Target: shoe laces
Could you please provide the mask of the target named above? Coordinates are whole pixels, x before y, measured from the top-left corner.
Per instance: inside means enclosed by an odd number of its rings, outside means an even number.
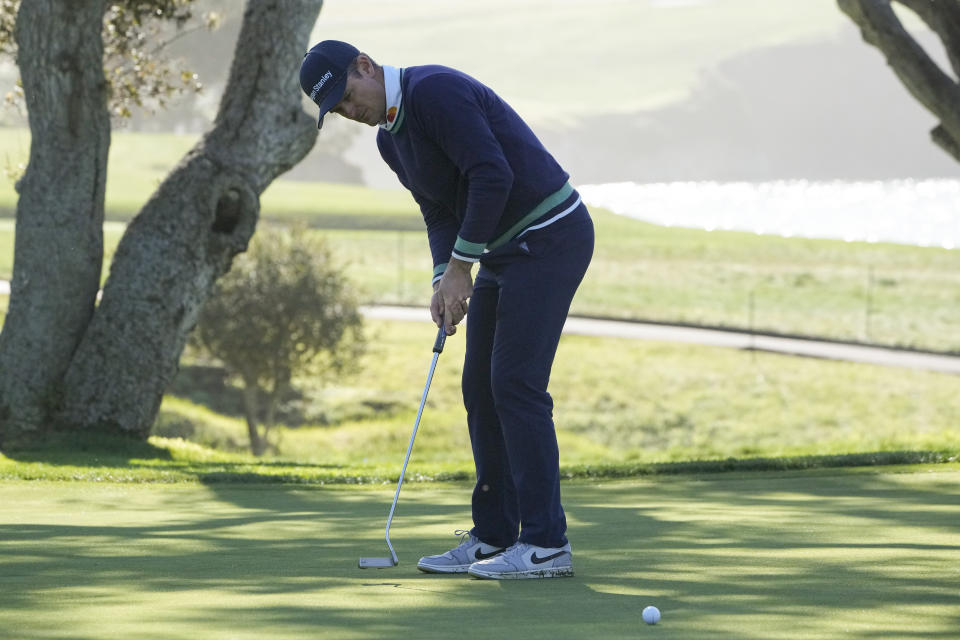
[[[472,543],[473,536],[471,535],[470,530],[462,529],[458,529],[454,531],[454,535],[460,536],[460,543],[458,548],[468,544]]]
[[[522,556],[532,545],[527,543],[517,542],[506,550],[503,555],[506,556]]]

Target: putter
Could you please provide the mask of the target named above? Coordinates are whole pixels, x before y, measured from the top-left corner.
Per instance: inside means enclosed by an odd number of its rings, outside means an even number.
[[[390,528],[407,467],[427,397],[428,392],[440,353],[442,352],[446,336],[444,327],[440,327],[433,349],[434,353],[413,429],[401,471],[393,501],[386,524],[385,537],[391,556],[387,557],[360,557],[359,562],[359,568],[390,568],[398,565],[398,558],[390,539]]]

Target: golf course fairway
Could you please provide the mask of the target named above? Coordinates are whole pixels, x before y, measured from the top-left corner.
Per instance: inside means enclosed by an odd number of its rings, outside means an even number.
[[[359,570],[358,557],[387,555],[383,529],[394,487],[203,484],[132,484],[36,481],[0,483],[0,630],[3,638],[257,639],[302,638],[362,639],[385,638],[730,638],[960,638],[960,465],[946,464],[921,467],[663,477],[611,482],[570,481],[563,486],[576,577],[568,579],[499,582],[421,574],[415,567],[418,558],[457,545],[454,529],[470,527],[469,484],[407,484],[403,489],[390,535],[402,562],[392,569]],[[643,623],[640,612],[648,605],[659,607],[663,617],[655,627]]]

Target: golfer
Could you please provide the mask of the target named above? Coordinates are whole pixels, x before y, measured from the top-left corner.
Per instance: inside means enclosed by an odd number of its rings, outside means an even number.
[[[558,446],[552,416],[553,401],[547,390],[551,367],[571,302],[591,259],[594,245],[593,222],[568,176],[512,108],[488,87],[456,69],[434,65],[399,68],[382,66],[350,44],[327,39],[306,53],[299,72],[302,89],[320,108],[319,127],[328,111],[380,129],[376,137],[380,154],[418,204],[425,220],[433,263],[432,319],[451,336],[466,315],[466,348],[462,387],[477,476],[472,499],[473,529],[459,532],[461,544],[448,552],[419,559],[418,568],[431,573],[466,573],[479,578],[505,579],[573,576],[573,567],[560,491]]]

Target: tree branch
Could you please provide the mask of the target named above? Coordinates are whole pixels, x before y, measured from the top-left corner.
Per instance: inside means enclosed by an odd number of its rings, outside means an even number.
[[[960,143],[954,138],[949,135],[942,125],[934,128],[931,132],[931,137],[933,142],[957,161],[960,162]]]
[[[892,0],[837,0],[839,7],[860,27],[864,40],[878,48],[884,55],[888,64],[911,94],[940,120],[941,124],[933,134],[934,141],[954,157],[957,157],[951,150],[960,144],[960,86],[938,66],[905,29],[891,7]],[[951,10],[945,9],[948,3],[935,0],[896,0],[918,13],[925,20],[931,20],[939,35],[942,30],[953,43],[956,20],[955,2],[950,3]]]
[[[927,24],[940,38],[945,46],[948,58],[955,74],[960,76],[960,3],[941,0],[896,0],[904,6],[911,10]]]

